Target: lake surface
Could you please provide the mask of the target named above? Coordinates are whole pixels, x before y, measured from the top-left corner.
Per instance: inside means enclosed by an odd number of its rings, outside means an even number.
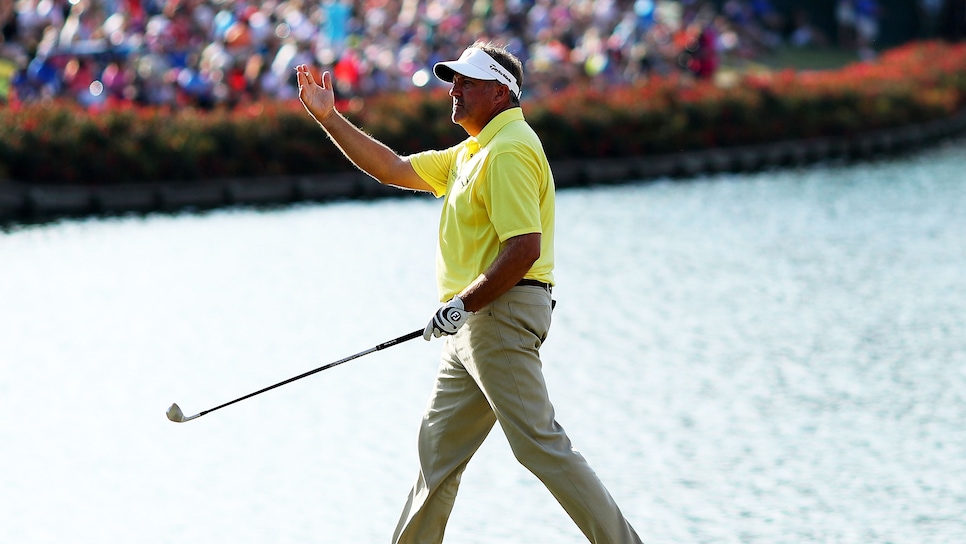
[[[880,162],[563,191],[558,194],[557,309],[544,354],[545,370],[559,419],[647,543],[952,543],[966,540],[966,142],[961,141],[911,156]],[[387,543],[416,472],[415,434],[435,373],[439,344],[417,338],[182,424],[169,423],[163,412],[176,401],[188,416],[422,327],[437,306],[432,276],[437,200],[412,199],[299,206],[270,211],[228,210],[204,214],[57,222],[0,233],[0,540],[10,544]],[[540,483],[516,463],[497,428],[468,468],[447,533],[447,544],[577,544],[586,541]]]

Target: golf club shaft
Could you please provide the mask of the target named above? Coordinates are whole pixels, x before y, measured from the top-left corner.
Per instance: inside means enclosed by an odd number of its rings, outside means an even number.
[[[350,361],[355,359],[393,346],[413,339],[422,336],[424,330],[420,329],[407,334],[342,359],[327,364],[251,393],[215,407],[201,412],[194,416],[188,417],[183,420],[186,421],[197,418],[214,411],[231,405],[263,393],[287,384]]]

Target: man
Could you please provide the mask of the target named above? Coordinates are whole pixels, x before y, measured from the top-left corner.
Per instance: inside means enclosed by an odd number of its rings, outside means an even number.
[[[554,209],[554,182],[540,141],[524,119],[519,102],[523,71],[519,60],[501,47],[479,42],[467,49],[458,60],[439,63],[433,68],[437,77],[453,85],[449,93],[453,100],[452,121],[462,127],[470,137],[452,148],[402,157],[356,128],[335,110],[331,74],[324,72],[319,86],[304,64],[297,68],[300,101],[350,161],[380,182],[444,197],[437,254],[437,279],[441,303],[445,302],[425,327],[424,338],[446,336],[435,387],[418,436],[420,472],[395,531],[393,544],[440,544],[463,471],[493,426],[499,422],[516,457],[545,484],[591,542],[613,544],[641,542],[603,485],[555,420],[542,372],[539,349],[549,330],[552,305]]]

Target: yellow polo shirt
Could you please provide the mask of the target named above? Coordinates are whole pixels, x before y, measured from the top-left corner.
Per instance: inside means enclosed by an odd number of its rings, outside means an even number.
[[[541,233],[541,255],[525,277],[553,284],[555,188],[551,170],[539,138],[525,120],[521,109],[517,107],[502,112],[489,122],[476,138],[470,137],[449,149],[426,151],[408,157],[415,170],[432,188],[437,197],[445,197],[440,220],[436,265],[438,287],[441,302],[448,301],[485,271],[497,256],[504,242],[513,237],[525,234]]]

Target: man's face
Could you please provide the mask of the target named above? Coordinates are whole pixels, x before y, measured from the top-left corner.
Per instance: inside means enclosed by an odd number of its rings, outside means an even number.
[[[496,82],[465,77],[460,74],[454,74],[453,85],[449,93],[453,100],[452,121],[464,128],[469,135],[476,136],[483,128],[498,112],[499,105],[498,96],[500,84]]]

